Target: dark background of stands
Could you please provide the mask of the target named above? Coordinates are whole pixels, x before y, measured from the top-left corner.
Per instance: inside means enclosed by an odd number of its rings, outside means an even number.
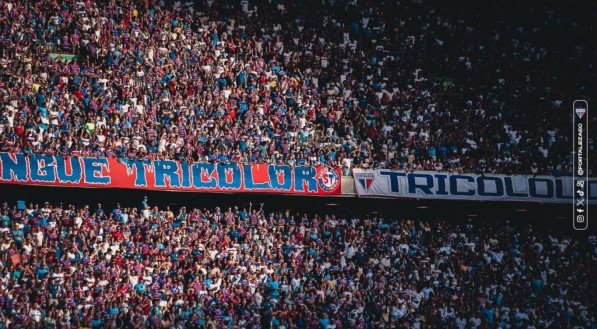
[[[496,220],[531,221],[545,225],[571,229],[572,208],[570,204],[549,204],[510,202],[449,201],[405,199],[361,198],[348,196],[332,197],[238,193],[207,193],[160,191],[124,189],[105,189],[14,185],[4,184],[0,186],[0,202],[8,201],[12,206],[19,200],[41,204],[46,201],[56,205],[61,202],[82,206],[87,204],[94,208],[99,201],[105,209],[112,209],[118,202],[124,207],[138,207],[143,197],[147,195],[151,206],[156,205],[160,207],[170,206],[175,213],[183,206],[189,207],[210,208],[218,206],[225,210],[230,206],[248,207],[250,201],[257,208],[260,202],[265,202],[265,211],[284,210],[289,209],[303,213],[332,214],[341,215],[366,214],[376,211],[382,213],[385,218],[444,218],[458,220],[469,218],[473,220],[490,222]],[[589,226],[594,233],[597,225],[597,206],[590,209],[596,216],[591,215],[593,222]]]

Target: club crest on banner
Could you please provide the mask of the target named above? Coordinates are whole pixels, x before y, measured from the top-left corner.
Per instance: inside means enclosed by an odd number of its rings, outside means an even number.
[[[375,177],[374,173],[355,173],[355,179],[361,186],[365,191],[366,192],[368,191],[375,179]]]
[[[319,185],[322,190],[326,192],[334,191],[340,183],[340,178],[337,172],[333,168],[325,167],[319,172],[317,179]]]

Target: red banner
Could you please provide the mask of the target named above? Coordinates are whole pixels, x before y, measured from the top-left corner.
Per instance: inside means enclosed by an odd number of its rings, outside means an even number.
[[[193,163],[164,160],[130,160],[106,158],[69,157],[42,155],[25,156],[24,154],[0,153],[0,183],[35,185],[144,189],[207,192],[243,192],[321,195],[339,195],[341,191],[340,168],[301,166],[292,167],[285,165],[250,164]]]

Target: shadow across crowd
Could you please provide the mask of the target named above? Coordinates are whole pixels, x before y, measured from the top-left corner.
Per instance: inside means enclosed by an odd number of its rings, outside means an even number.
[[[2,1],[0,15],[0,151],[39,154],[224,162],[274,163],[341,166],[348,175],[352,167],[415,170],[561,175],[570,173],[571,115],[567,104],[581,92],[587,97],[590,81],[586,69],[595,59],[593,49],[585,38],[591,34],[590,26],[576,24],[596,9],[581,3],[564,10],[526,1],[503,7],[499,4],[453,6],[412,1],[193,1],[39,1]],[[74,53],[73,62],[51,53]]]

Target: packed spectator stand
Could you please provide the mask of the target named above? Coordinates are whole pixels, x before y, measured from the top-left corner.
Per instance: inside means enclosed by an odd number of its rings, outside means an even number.
[[[585,40],[594,33],[593,24],[579,26],[578,20],[596,10],[587,1],[563,10],[522,1],[504,8],[499,4],[469,5],[456,8],[419,1],[203,1],[192,2],[154,1],[0,1],[0,151],[11,152],[224,162],[283,163],[294,165],[338,165],[349,175],[352,167],[520,174],[570,174],[570,103],[580,91],[589,94],[591,64],[595,58],[594,47]]]
[[[1,210],[0,259],[0,323],[1,327],[53,328],[86,327],[141,328],[436,328],[594,328],[597,323],[595,316],[595,261],[597,246],[595,236],[573,237],[536,225],[503,221],[490,225],[478,220],[457,221],[384,218],[377,213],[361,216],[338,216],[266,211],[263,204],[221,209],[158,209],[145,198],[138,207],[106,209],[100,204],[89,206],[34,204],[18,207],[4,203]]]
[[[509,5],[470,2],[460,7],[425,1],[302,0],[108,1],[0,0],[0,152],[136,159],[169,159],[198,162],[228,162],[338,166],[349,176],[353,167],[486,173],[569,175],[571,171],[571,101],[594,93],[593,65],[597,60],[593,37],[596,6],[586,1],[550,5],[524,0]],[[2,205],[0,216],[0,328],[223,328],[597,328],[594,279],[597,242],[593,234],[573,236],[541,225],[503,221],[486,226],[482,219],[460,220],[385,217],[378,213],[342,215],[266,211],[263,205],[240,205],[227,209],[161,208],[144,199],[137,207],[79,206],[75,199],[58,204]]]

